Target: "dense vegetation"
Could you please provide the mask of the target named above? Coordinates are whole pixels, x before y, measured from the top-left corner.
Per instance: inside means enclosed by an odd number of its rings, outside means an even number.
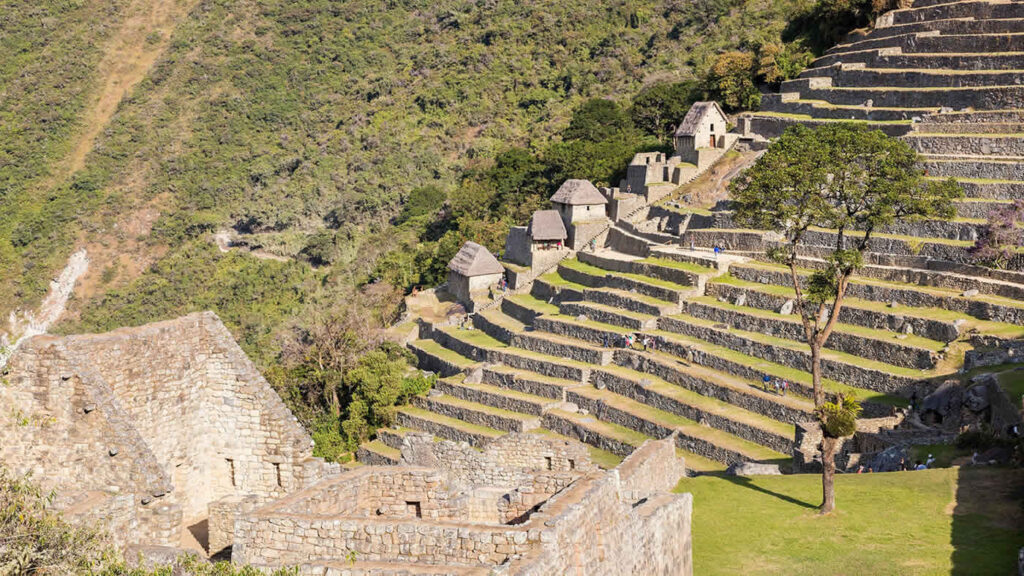
[[[105,532],[93,526],[72,524],[50,508],[52,496],[41,489],[31,478],[15,476],[0,465],[0,574],[15,576],[46,574],[65,575],[76,574],[98,576],[169,576],[183,574],[194,576],[257,576],[264,573],[250,567],[236,567],[227,562],[210,563],[190,555],[181,556],[174,565],[146,569],[133,567],[112,545]],[[287,576],[298,572],[293,569],[280,569],[273,576]]]
[[[310,427],[333,429],[332,445],[350,445],[364,433],[346,433],[337,420],[361,420],[348,410],[360,387],[344,383],[344,375],[381,340],[379,331],[398,317],[402,292],[442,281],[446,261],[466,238],[499,250],[509,225],[521,223],[568,176],[615,184],[635,151],[660,147],[695,98],[716,98],[732,109],[757,106],[759,88],[794,76],[810,59],[808,31],[822,9],[811,0],[620,0],[610,3],[479,0],[329,2],[325,0],[199,0],[170,36],[163,56],[105,127],[81,171],[64,178],[60,168],[95,83],[104,40],[123,18],[124,3],[92,0],[2,0],[0,46],[8,56],[0,66],[0,152],[0,312],[37,302],[74,244],[87,243],[116,254],[129,242],[151,266],[139,271],[109,258],[99,260],[99,296],[74,302],[63,331],[102,330],[214,308]],[[322,365],[312,341],[333,322],[349,331],[336,362]],[[256,258],[243,251],[221,252],[211,245],[211,232],[231,228],[240,245],[280,259]],[[369,409],[354,432],[388,420]],[[855,2],[836,10],[865,10]],[[150,227],[146,213],[160,214]]]

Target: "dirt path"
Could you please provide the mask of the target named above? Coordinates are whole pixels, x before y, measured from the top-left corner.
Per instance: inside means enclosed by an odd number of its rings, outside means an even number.
[[[141,81],[166,47],[177,20],[188,12],[196,0],[134,0],[126,10],[127,16],[119,31],[113,35],[104,50],[104,56],[99,66],[100,88],[83,117],[85,129],[77,138],[62,175],[71,175],[83,167],[88,153],[92,150],[96,138],[108,124],[121,100]]]

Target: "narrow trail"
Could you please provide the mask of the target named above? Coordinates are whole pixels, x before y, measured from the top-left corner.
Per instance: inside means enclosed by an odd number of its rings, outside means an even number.
[[[57,177],[70,176],[83,167],[87,156],[93,148],[96,139],[112,118],[120,102],[145,76],[167,45],[177,19],[185,15],[195,2],[191,0],[134,0],[126,10],[127,16],[119,31],[113,35],[104,50],[104,56],[99,66],[100,88],[88,108],[83,118],[84,130],[77,138],[62,174]]]
[[[80,277],[89,269],[89,259],[85,250],[79,250],[70,257],[68,263],[59,276],[50,283],[50,291],[36,311],[12,311],[9,317],[10,334],[0,332],[0,368],[4,367],[12,354],[28,338],[45,333],[62,315]]]

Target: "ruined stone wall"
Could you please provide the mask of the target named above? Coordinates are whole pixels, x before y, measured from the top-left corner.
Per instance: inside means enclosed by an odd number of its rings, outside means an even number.
[[[603,474],[590,476],[567,492],[554,497],[531,518],[531,524],[543,522],[545,529],[541,536],[542,546],[529,556],[512,562],[508,574],[518,576],[538,576],[556,574],[584,574],[596,576],[616,576],[625,574],[692,575],[692,548],[690,534],[692,498],[689,494],[674,495],[669,493],[683,473],[683,463],[675,455],[675,443],[673,437],[659,441],[649,441],[631,455],[616,469]]]

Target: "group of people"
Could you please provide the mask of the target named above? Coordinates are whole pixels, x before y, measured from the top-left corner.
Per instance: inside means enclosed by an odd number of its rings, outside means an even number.
[[[930,468],[935,464],[936,460],[932,454],[928,454],[926,461],[917,460],[912,464],[905,458],[901,458],[898,466],[896,470],[898,471],[925,470]],[[856,472],[857,474],[874,472],[873,467],[869,466],[860,465]]]
[[[661,336],[652,336],[641,334],[635,334],[631,333],[612,338],[606,333],[603,337],[603,346],[607,348],[613,346],[619,348],[635,349],[637,345],[641,346],[643,351],[656,351],[660,344]]]
[[[763,387],[766,392],[774,390],[775,393],[785,396],[788,391],[789,384],[787,379],[774,378],[769,375],[764,375],[763,380],[762,378]]]

